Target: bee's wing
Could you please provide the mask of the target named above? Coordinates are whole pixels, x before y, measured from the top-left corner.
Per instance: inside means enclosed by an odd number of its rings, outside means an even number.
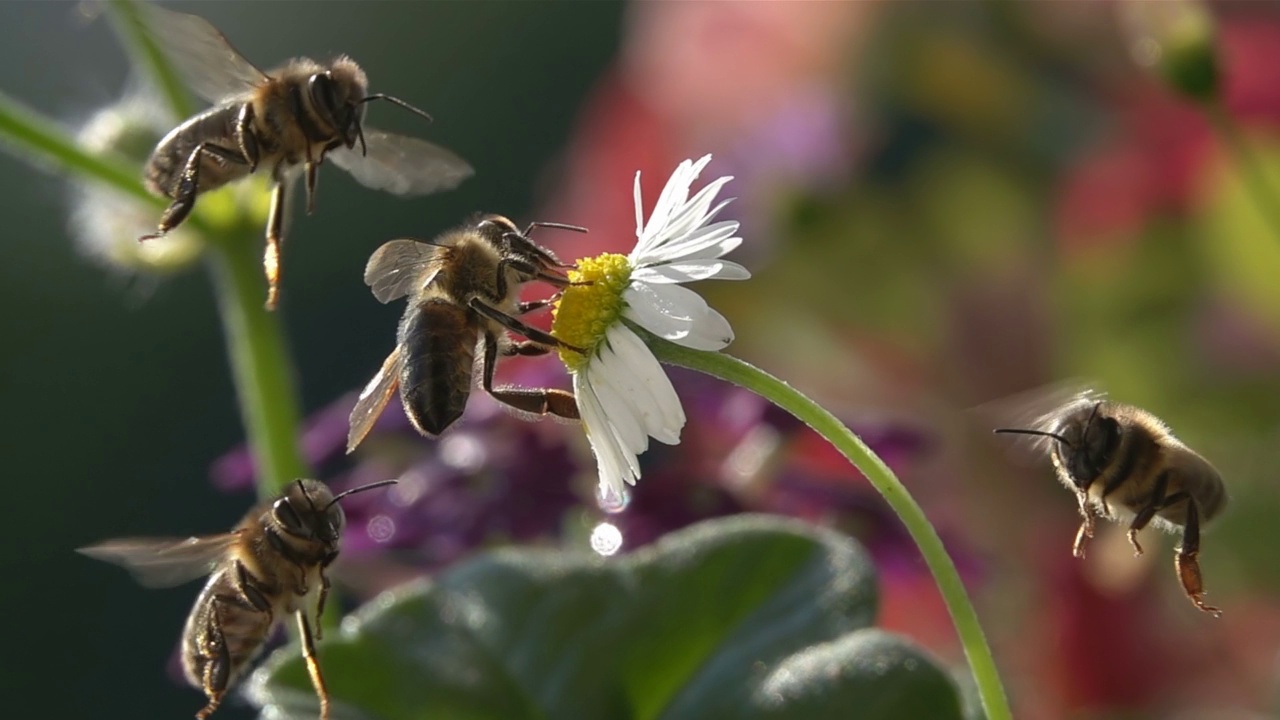
[[[237,95],[241,95],[268,80],[268,76],[234,49],[224,35],[205,19],[197,16],[168,10],[151,3],[139,3],[137,7],[149,29],[150,36],[169,60],[177,67],[183,79],[196,94],[209,102],[218,103]]]
[[[153,588],[172,587],[209,574],[214,566],[239,537],[238,531],[214,536],[182,538],[131,538],[108,541],[77,550],[81,553],[92,558],[126,567],[143,586]]]
[[[376,422],[388,402],[399,387],[399,379],[404,362],[401,347],[397,345],[377,374],[362,391],[350,416],[347,452],[351,452],[360,444]]]
[[[410,239],[399,239],[385,243],[372,254],[366,266],[364,280],[370,287],[376,299],[384,304],[411,294],[415,289],[425,287],[435,277],[443,257],[442,247]]]
[[[463,159],[451,151],[437,145],[412,137],[367,128],[363,131],[368,154],[364,154],[357,148],[340,147],[326,156],[365,186],[399,195],[423,195],[454,188],[474,173],[472,167]]]
[[[987,402],[970,410],[990,430],[998,429],[1031,430],[1041,432],[1053,432],[1059,419],[1079,403],[1091,403],[1105,398],[1106,394],[1090,383],[1077,379],[1052,384]],[[1016,435],[1012,441],[1019,449],[1037,455],[1048,450],[1052,439],[1043,436],[1029,435]]]

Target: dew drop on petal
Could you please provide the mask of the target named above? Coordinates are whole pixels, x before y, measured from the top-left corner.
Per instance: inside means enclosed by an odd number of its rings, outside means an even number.
[[[630,503],[631,497],[630,493],[625,489],[618,491],[611,487],[604,486],[600,486],[597,492],[597,503],[599,508],[606,513],[615,514],[624,511]]]
[[[605,522],[597,525],[593,530],[590,536],[590,544],[593,551],[605,557],[614,555],[621,547],[623,543],[623,537],[621,531],[613,524]]]
[[[394,536],[397,530],[395,521],[387,515],[380,514],[373,517],[369,520],[366,526],[366,531],[370,538],[376,542],[384,544],[390,541]]]

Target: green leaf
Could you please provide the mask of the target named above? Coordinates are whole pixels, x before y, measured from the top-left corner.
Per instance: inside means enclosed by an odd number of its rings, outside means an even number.
[[[320,644],[321,661],[334,702],[333,720],[486,719],[680,720],[698,718],[848,718],[855,707],[859,718],[960,718],[959,704],[952,680],[919,650],[888,634],[867,627],[875,616],[874,571],[864,551],[847,537],[795,521],[763,516],[743,516],[698,524],[628,556],[605,560],[594,555],[523,549],[491,552],[446,572],[433,583],[422,581],[382,595],[345,620],[338,636]],[[317,703],[296,646],[280,650],[249,682],[249,696],[270,718],[314,720]]]

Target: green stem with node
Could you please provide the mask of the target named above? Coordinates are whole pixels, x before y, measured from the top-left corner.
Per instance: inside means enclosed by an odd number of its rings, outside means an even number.
[[[293,380],[293,365],[278,316],[264,309],[265,290],[260,256],[266,219],[238,214],[221,222],[204,222],[203,233],[209,249],[209,264],[242,419],[256,471],[257,493],[262,500],[277,496],[292,479],[310,475],[296,443],[301,414],[300,403]],[[192,113],[189,97],[174,66],[153,39],[147,27],[144,10],[137,0],[111,0],[108,4],[116,31],[133,60],[150,78],[176,118],[185,118]],[[199,209],[188,222],[197,220]]]
[[[747,389],[780,407],[811,427],[840,451],[868,480],[885,499],[907,529],[929,568],[950,614],[969,663],[988,720],[1011,720],[1012,715],[991,650],[959,574],[936,531],[918,504],[888,466],[856,435],[829,412],[785,382],[741,360],[724,354],[690,349],[659,338],[633,325],[661,361],[701,372]]]

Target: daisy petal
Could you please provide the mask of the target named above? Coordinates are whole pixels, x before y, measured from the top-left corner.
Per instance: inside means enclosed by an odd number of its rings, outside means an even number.
[[[741,280],[750,278],[750,273],[738,263],[716,259],[696,260],[651,266],[633,271],[632,281],[666,284],[689,282],[708,279]]]
[[[593,389],[589,369],[574,375],[573,384],[575,395],[578,400],[583,423],[586,427],[588,439],[600,468],[600,485],[620,497],[625,491],[625,484],[634,484],[637,475],[632,474],[608,422],[602,406]]]
[[[625,372],[618,373],[619,382],[625,384],[632,397],[647,399],[648,411],[652,419],[646,423],[646,428],[651,436],[667,444],[677,443],[686,418],[678,396],[663,368],[646,345],[627,327],[620,325],[608,331],[610,343],[616,350],[619,358],[626,362]]]
[[[710,248],[717,247],[735,235],[739,227],[738,221],[722,221],[697,230],[676,241],[671,242],[654,249],[640,257],[632,258],[633,265],[641,266],[655,264],[659,262],[681,260],[695,257],[699,258],[718,257],[718,255],[709,255],[706,251]]]
[[[658,237],[657,245],[660,247],[665,241],[677,239],[690,232],[706,224],[709,211],[715,195],[725,184],[732,180],[732,176],[724,176],[707,185],[668,220],[665,231]]]

